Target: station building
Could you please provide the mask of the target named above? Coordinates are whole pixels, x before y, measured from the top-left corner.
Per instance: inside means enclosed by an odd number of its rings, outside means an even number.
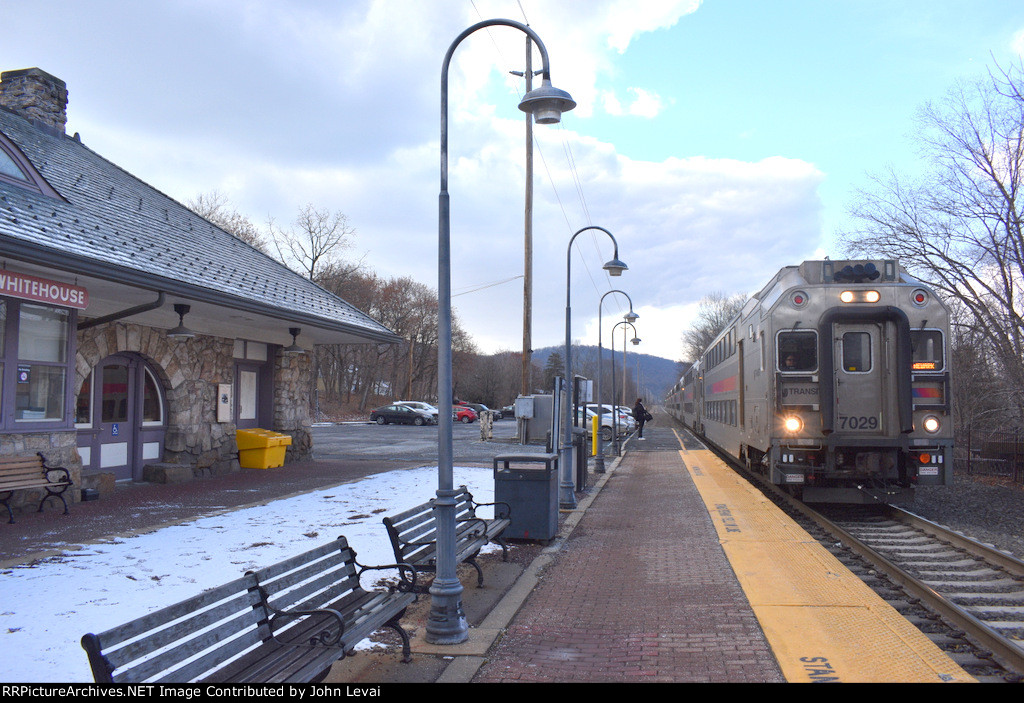
[[[291,436],[287,462],[311,454],[312,347],[317,344],[396,342],[397,337],[377,321],[203,218],[90,149],[78,134],[65,134],[68,91],[64,82],[37,68],[0,73],[0,456],[44,453],[51,463],[71,469],[76,486],[112,487],[112,480],[143,480],[148,465],[188,467],[197,475],[238,469],[236,430],[259,427]]]

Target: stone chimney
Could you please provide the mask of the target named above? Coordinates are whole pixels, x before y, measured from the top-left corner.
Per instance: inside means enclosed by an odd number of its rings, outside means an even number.
[[[68,93],[66,85],[63,81],[37,68],[0,72],[0,106],[31,121],[37,126],[57,135],[64,135],[67,120],[66,109],[68,102]]]

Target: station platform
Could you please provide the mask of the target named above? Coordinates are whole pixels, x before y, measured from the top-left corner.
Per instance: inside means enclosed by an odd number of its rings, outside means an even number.
[[[911,683],[974,682],[973,678],[857,578],[800,527],[690,436],[671,428],[666,421],[647,427],[643,441],[632,438],[594,499],[471,680],[475,682],[686,682],[759,683],[780,682]]]

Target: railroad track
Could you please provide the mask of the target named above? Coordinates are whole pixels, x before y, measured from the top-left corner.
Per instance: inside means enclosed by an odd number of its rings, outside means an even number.
[[[880,506],[871,509],[823,508],[819,513],[804,506],[805,513],[820,526],[835,536],[847,547],[881,571],[907,594],[919,600],[986,652],[999,664],[1017,677],[1024,675],[1024,562],[894,506]]]

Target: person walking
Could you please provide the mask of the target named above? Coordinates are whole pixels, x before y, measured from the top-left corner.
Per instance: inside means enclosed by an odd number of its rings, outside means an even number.
[[[638,439],[643,441],[643,429],[646,422],[652,419],[652,416],[643,405],[642,398],[638,398],[632,410],[633,416],[638,425]]]

